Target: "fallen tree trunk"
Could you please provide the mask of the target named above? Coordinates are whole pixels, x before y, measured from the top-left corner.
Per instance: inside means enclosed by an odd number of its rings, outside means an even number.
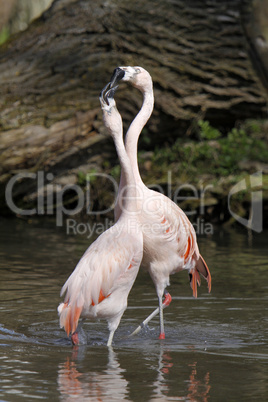
[[[149,134],[154,135],[154,144],[161,144],[163,140],[172,142],[176,136],[184,134],[194,120],[207,119],[216,126],[232,126],[236,120],[262,116],[266,113],[266,92],[253,69],[248,53],[248,46],[241,23],[240,0],[213,1],[189,0],[168,1],[158,0],[130,2],[126,0],[116,0],[112,2],[79,0],[56,0],[50,8],[24,32],[17,35],[1,47],[0,58],[0,123],[1,133],[0,204],[5,206],[5,186],[17,171],[32,172],[42,169],[46,173],[52,173],[56,183],[61,177],[94,167],[101,170],[105,160],[113,160],[115,153],[110,141],[99,135],[102,126],[98,95],[100,90],[107,82],[114,68],[119,65],[141,65],[149,70],[154,80],[155,96],[155,109],[148,125]],[[126,123],[130,122],[141,103],[140,93],[123,86],[117,94],[118,106]],[[14,199],[27,206],[30,199],[34,198],[36,182],[22,179],[17,184]]]

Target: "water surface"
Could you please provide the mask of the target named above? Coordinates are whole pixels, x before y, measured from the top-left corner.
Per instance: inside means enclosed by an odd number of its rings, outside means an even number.
[[[206,284],[203,280],[196,300],[192,298],[187,273],[180,273],[171,277],[170,293],[173,297],[170,307],[165,310],[166,338],[163,342],[158,340],[158,319],[154,319],[148,328],[135,337],[128,340],[127,335],[158,305],[154,288],[148,275],[141,271],[129,297],[129,306],[115,335],[113,347],[109,349],[105,346],[108,335],[106,322],[86,323],[87,346],[74,347],[59,326],[56,308],[61,300],[59,296],[61,287],[90,243],[85,237],[68,235],[53,224],[30,224],[21,220],[1,220],[0,249],[0,401],[56,400],[103,401],[228,401],[268,401],[268,314],[268,273],[267,232],[256,235],[243,230],[227,230],[214,228],[213,236],[199,238],[200,249],[209,266],[212,276],[212,293],[208,295]]]

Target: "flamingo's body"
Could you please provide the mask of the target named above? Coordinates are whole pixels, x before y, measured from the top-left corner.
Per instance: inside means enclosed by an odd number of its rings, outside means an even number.
[[[126,178],[126,182],[129,186],[126,192],[126,199],[123,212],[115,225],[103,233],[85,252],[75,269],[62,288],[61,295],[66,292],[65,301],[59,305],[58,310],[60,318],[60,326],[65,328],[67,335],[72,334],[73,343],[79,343],[77,329],[79,317],[92,319],[103,318],[107,320],[110,333],[107,345],[111,345],[114,333],[127,306],[127,298],[138,272],[143,253],[143,238],[136,212],[136,197],[133,173],[123,144],[122,123],[121,117],[117,110],[113,97],[115,89],[110,89],[106,92],[109,85],[103,89],[100,99],[104,122],[114,140],[123,172]]]
[[[143,234],[144,250],[142,264],[148,271],[155,285],[159,301],[160,319],[160,339],[165,337],[164,328],[162,299],[166,288],[169,284],[169,276],[184,269],[188,270],[194,297],[197,297],[197,284],[200,285],[200,273],[207,279],[209,292],[211,288],[211,276],[208,267],[199,252],[194,228],[185,214],[174,202],[164,195],[146,187],[140,176],[137,159],[137,149],[138,139],[142,129],[148,120],[153,110],[154,100],[152,80],[150,74],[144,69],[140,67],[118,67],[115,71],[111,81],[111,86],[117,84],[119,80],[128,81],[143,93],[143,106],[131,124],[126,135],[125,145],[127,153],[130,159],[138,190],[137,199],[140,220]],[[121,172],[120,183],[115,211],[116,220],[121,216],[120,197],[122,190],[126,184],[125,172]],[[172,299],[168,297],[167,304]]]

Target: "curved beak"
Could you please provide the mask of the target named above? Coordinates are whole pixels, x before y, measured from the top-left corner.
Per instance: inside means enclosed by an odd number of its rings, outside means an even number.
[[[114,71],[110,81],[110,88],[112,88],[117,85],[120,80],[124,77],[125,73],[126,72],[119,67],[117,67]]]
[[[109,82],[103,89],[101,92],[99,97],[102,104],[106,103],[108,106],[110,105],[109,100],[113,99],[116,91],[118,87],[119,86],[111,87],[111,82]]]

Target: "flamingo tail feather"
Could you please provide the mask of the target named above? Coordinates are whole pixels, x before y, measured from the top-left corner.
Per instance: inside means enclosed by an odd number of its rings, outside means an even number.
[[[75,331],[78,325],[78,321],[82,311],[82,306],[80,307],[74,306],[74,308],[72,308],[72,306],[67,303],[61,303],[58,308],[58,312],[60,317],[60,327],[65,329],[65,330],[68,337],[71,332],[73,334]]]
[[[200,286],[201,282],[200,278],[200,274],[205,278],[208,284],[208,292],[211,292],[211,275],[207,265],[205,261],[201,255],[200,255],[198,260],[197,260],[195,268],[190,272],[190,284],[193,291],[193,295],[196,299],[197,295],[197,285]]]

